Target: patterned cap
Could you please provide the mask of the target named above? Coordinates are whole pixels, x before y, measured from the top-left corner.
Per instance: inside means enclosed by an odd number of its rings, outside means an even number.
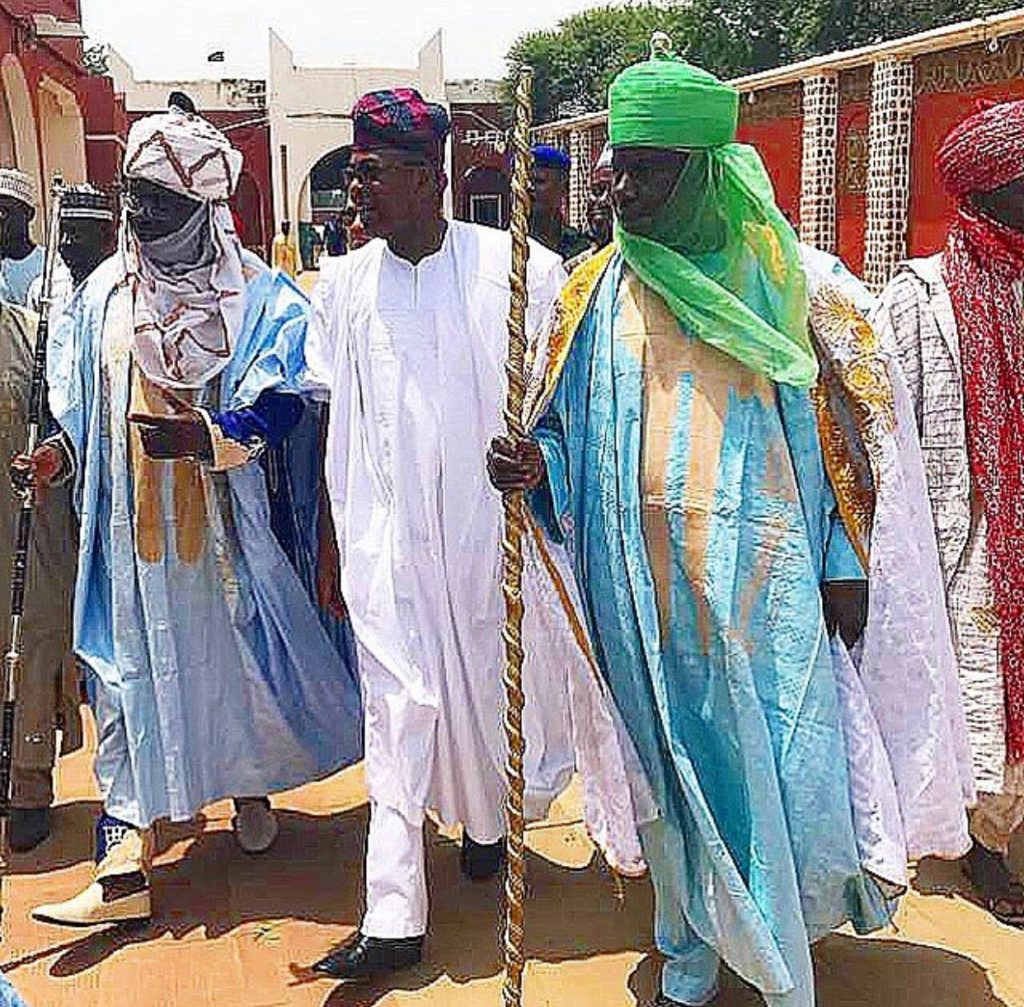
[[[36,193],[36,188],[30,176],[15,168],[0,168],[0,196],[6,196],[17,200],[33,210],[37,210]]]
[[[87,183],[67,188],[61,196],[60,212],[63,219],[92,219],[104,221],[113,221],[114,215],[111,197]]]
[[[428,102],[414,88],[396,88],[371,92],[361,97],[353,108],[354,145],[357,150],[370,150],[391,146],[439,158],[450,129],[450,121],[447,111],[440,105]]]

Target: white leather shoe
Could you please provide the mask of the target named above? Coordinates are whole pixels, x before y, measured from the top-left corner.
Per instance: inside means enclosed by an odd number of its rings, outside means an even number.
[[[30,915],[37,921],[71,927],[86,927],[105,924],[148,921],[151,916],[151,895],[148,885],[140,891],[106,901],[103,887],[99,881],[94,881],[75,897],[64,902],[39,906]]]
[[[257,798],[235,798],[236,813],[232,823],[237,844],[247,854],[261,854],[267,852],[278,838],[279,826],[276,816],[265,799]]]

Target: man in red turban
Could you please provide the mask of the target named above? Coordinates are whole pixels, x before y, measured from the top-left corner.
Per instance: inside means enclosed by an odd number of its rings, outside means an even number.
[[[932,258],[904,263],[884,293],[876,324],[895,338],[915,402],[959,665],[962,692],[970,731],[979,801],[970,822],[975,844],[965,863],[969,877],[991,912],[1005,923],[1024,926],[1024,890],[1005,862],[1010,839],[1024,824],[1024,298],[1024,100],[992,106],[966,119],[948,135],[938,154],[939,173],[957,208],[945,249]]]

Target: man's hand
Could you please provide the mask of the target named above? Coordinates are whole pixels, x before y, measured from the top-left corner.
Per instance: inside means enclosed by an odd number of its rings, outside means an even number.
[[[129,421],[139,428],[145,453],[153,459],[162,460],[193,458],[212,462],[213,450],[208,429],[198,413],[190,412],[176,415],[160,416],[136,413],[129,416]]]
[[[62,474],[65,464],[64,454],[55,443],[45,442],[38,446],[32,456],[21,454],[16,456],[11,460],[9,472],[13,488],[19,493],[25,493],[31,490],[42,490],[50,487]]]
[[[868,587],[866,581],[829,581],[824,584],[823,591],[824,614],[827,630],[831,636],[838,632],[847,647],[852,647],[862,636],[866,625],[868,612]]]
[[[531,439],[527,439],[516,442],[507,437],[493,438],[487,457],[487,471],[492,485],[501,492],[528,491],[537,487],[545,479],[546,469],[543,455],[537,442]]]

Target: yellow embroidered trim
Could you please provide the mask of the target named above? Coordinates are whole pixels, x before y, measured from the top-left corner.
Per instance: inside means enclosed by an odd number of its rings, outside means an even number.
[[[824,286],[811,298],[809,318],[822,361],[818,384],[810,392],[816,412],[826,467],[836,495],[838,510],[861,562],[867,570],[875,508],[876,487],[880,478],[883,444],[896,428],[895,403],[886,363],[875,331],[847,296],[834,287]],[[843,408],[853,422],[861,443],[854,444],[835,415],[834,407]]]
[[[596,253],[573,272],[563,289],[555,306],[555,312],[550,324],[546,365],[540,395],[529,397],[534,407],[531,415],[525,417],[527,429],[531,428],[540,417],[540,413],[551,399],[569,354],[575,334],[588,308],[595,291],[616,250],[614,243]]]
[[[163,476],[170,472],[172,487],[175,554],[180,561],[191,565],[199,560],[205,545],[207,517],[203,471],[199,463],[191,460],[159,461],[149,458],[144,451],[140,434],[134,424],[129,432],[132,470],[134,481],[134,498],[136,549],[138,556],[147,563],[159,563],[165,555],[167,529],[163,509]],[[167,415],[171,408],[138,367],[132,367],[131,412],[155,415]]]

